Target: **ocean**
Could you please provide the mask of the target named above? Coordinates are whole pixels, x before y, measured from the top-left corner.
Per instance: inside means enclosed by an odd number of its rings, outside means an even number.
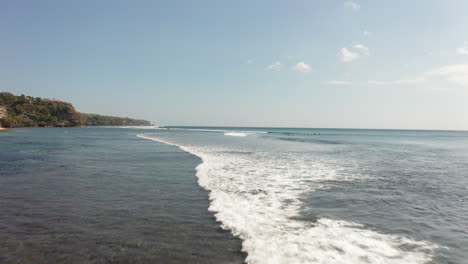
[[[0,204],[3,212],[0,217],[0,262],[15,263],[35,258],[36,263],[58,262],[71,263],[304,263],[468,263],[468,132],[446,131],[274,128],[191,127],[142,128],[124,128],[85,128],[21,129],[0,134]]]
[[[67,263],[243,263],[245,253],[241,253],[241,241],[219,226],[212,213],[207,210],[209,203],[207,191],[198,186],[194,168],[200,163],[200,159],[175,147],[142,139],[135,136],[147,130],[112,128],[32,128],[0,133],[0,263]]]

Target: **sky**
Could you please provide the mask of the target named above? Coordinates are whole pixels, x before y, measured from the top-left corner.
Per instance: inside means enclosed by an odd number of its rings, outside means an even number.
[[[77,111],[146,119],[158,125],[248,126],[411,129],[468,130],[468,0],[397,0],[387,1],[365,0],[359,1],[267,0],[172,0],[168,1],[146,0],[86,0],[74,1],[52,0],[0,1],[0,91],[49,98],[57,98],[73,103]]]

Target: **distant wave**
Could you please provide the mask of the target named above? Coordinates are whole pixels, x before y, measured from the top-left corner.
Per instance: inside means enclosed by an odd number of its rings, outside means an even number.
[[[224,135],[227,136],[231,136],[244,137],[248,135],[247,133],[239,132],[225,132]]]
[[[157,126],[120,126],[117,128],[121,128],[136,129],[161,129],[161,127]]]
[[[249,135],[256,134],[264,134],[269,132],[263,131],[240,131],[236,130],[218,129],[214,129],[194,128],[179,128],[161,127],[161,129],[185,131],[209,132],[218,133],[222,133],[226,136],[245,137]]]
[[[249,135],[256,134],[263,134],[267,132],[257,131],[228,131],[230,132],[224,131],[224,135],[227,136],[245,137]]]
[[[86,126],[89,128],[106,128],[127,129],[143,129],[154,130],[158,129],[158,130],[163,129],[165,129],[158,126]]]

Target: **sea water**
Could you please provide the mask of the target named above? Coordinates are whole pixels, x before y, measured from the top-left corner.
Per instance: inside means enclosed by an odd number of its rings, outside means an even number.
[[[141,133],[139,137],[176,146],[201,158],[203,162],[197,168],[198,184],[209,191],[210,209],[223,228],[242,239],[242,250],[247,253],[246,263],[468,263],[468,133],[452,131],[362,130],[333,129],[233,128],[211,127],[170,127],[149,133]]]
[[[365,130],[330,129],[182,127],[146,129],[129,127],[125,128],[53,128],[19,129],[0,134],[0,263],[243,263],[458,263],[468,263],[468,132],[443,131]]]
[[[0,134],[0,263],[32,263],[36,264],[57,263],[178,263],[243,263],[245,253],[241,253],[241,241],[221,228],[208,209],[209,203],[207,191],[198,186],[195,175],[195,167],[202,162],[199,158],[174,147],[140,138],[135,136],[148,130],[113,128],[33,128],[12,130]]]

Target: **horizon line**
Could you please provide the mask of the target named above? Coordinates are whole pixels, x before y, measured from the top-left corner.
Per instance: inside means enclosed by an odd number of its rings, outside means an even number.
[[[455,132],[468,132],[468,130],[460,129],[426,129],[404,128],[356,128],[334,127],[299,127],[265,126],[230,126],[208,125],[207,126],[201,125],[161,125],[160,128],[192,128],[190,127],[196,128],[200,127],[209,128],[271,128],[278,129],[276,128],[283,129],[327,129],[356,130],[390,130],[397,131],[395,130],[406,131],[432,131]]]

